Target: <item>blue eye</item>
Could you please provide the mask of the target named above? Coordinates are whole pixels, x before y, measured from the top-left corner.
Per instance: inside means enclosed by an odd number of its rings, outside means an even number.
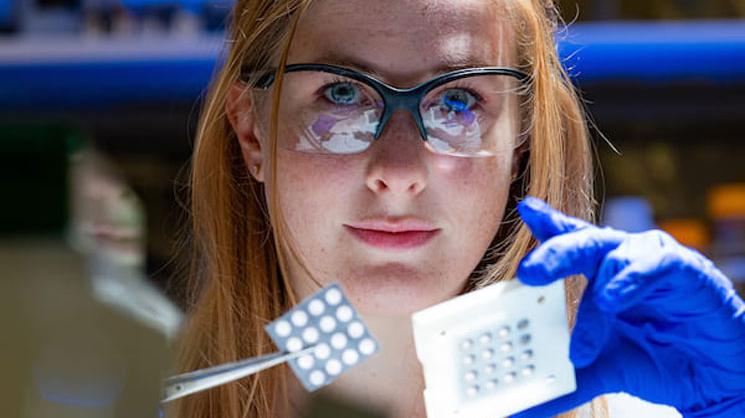
[[[442,94],[440,105],[444,107],[447,112],[463,112],[469,110],[473,107],[477,100],[475,96],[466,90],[462,89],[449,89]]]
[[[347,82],[343,82],[330,85],[323,90],[324,97],[332,103],[339,105],[351,105],[357,103],[359,100],[361,95],[359,89],[351,83]]]

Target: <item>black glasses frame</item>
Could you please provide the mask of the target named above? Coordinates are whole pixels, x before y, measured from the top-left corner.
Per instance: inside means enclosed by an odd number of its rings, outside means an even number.
[[[444,73],[411,88],[397,88],[363,72],[343,67],[333,65],[316,63],[286,65],[284,73],[307,71],[318,71],[343,76],[358,81],[371,87],[382,97],[384,107],[382,115],[373,139],[378,139],[388,121],[396,110],[400,108],[408,111],[414,119],[422,139],[427,141],[427,133],[419,109],[421,100],[433,89],[448,82],[467,77],[479,75],[507,75],[515,78],[524,85],[528,85],[531,77],[522,71],[507,67],[477,67],[460,69]],[[276,69],[268,71],[260,76],[253,87],[266,90],[273,84],[276,78]],[[247,80],[251,72],[243,71],[243,79]]]

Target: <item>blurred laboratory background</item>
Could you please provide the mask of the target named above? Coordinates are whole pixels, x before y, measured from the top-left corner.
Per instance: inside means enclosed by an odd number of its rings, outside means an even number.
[[[0,356],[2,370],[32,370],[21,383],[2,378],[0,403],[17,406],[16,416],[121,416],[126,399],[148,398],[157,388],[143,386],[132,388],[132,382],[153,381],[165,373],[166,360],[163,349],[180,322],[184,300],[185,230],[188,226],[184,175],[193,144],[202,96],[223,52],[224,28],[233,0],[0,0],[0,252],[1,323],[9,328],[2,337],[24,340],[10,353]],[[599,163],[597,189],[602,223],[633,231],[657,226],[714,259],[744,293],[745,289],[745,0],[565,0],[559,2],[568,28],[557,34],[562,56],[591,113]],[[121,364],[142,364],[138,367],[123,373]],[[40,389],[32,395],[23,389],[30,384]],[[146,411],[128,416],[148,416]]]

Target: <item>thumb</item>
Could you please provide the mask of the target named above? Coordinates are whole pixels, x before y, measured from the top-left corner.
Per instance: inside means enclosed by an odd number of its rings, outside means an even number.
[[[536,238],[541,242],[558,235],[586,228],[592,225],[579,219],[568,216],[550,206],[542,200],[531,196],[529,196],[517,204],[517,209],[521,217]]]
[[[578,310],[576,322],[571,336],[570,351],[570,358],[575,367],[585,367],[594,362],[605,347],[609,340],[613,319],[611,315],[601,310],[595,302],[593,290],[589,289],[584,292]]]

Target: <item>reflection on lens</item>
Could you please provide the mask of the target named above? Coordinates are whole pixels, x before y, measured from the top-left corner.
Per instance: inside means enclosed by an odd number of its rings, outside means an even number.
[[[382,113],[383,101],[379,94],[369,86],[356,80],[333,74],[316,71],[300,71],[302,72],[287,73],[283,82],[281,104],[281,118],[285,131],[280,139],[280,145],[286,149],[303,152],[325,154],[353,154],[366,150],[374,140],[374,136]]]
[[[420,112],[427,135],[427,146],[434,152],[458,156],[493,156],[507,140],[510,144],[514,140],[516,125],[515,121],[516,114],[514,81],[511,77],[502,75],[476,75],[448,82],[428,93],[422,101],[420,108]]]
[[[453,111],[444,112],[440,107],[431,107],[427,112],[422,115],[424,124],[427,130],[429,145],[437,152],[452,154],[478,154],[482,147],[481,141],[482,133],[478,122],[475,113],[468,109],[459,112]]]
[[[379,111],[375,109],[368,109],[362,112],[344,116],[324,113],[310,112],[302,118],[305,122],[294,150],[306,152],[329,153],[347,154],[361,152],[368,148],[373,141],[379,117]]]

